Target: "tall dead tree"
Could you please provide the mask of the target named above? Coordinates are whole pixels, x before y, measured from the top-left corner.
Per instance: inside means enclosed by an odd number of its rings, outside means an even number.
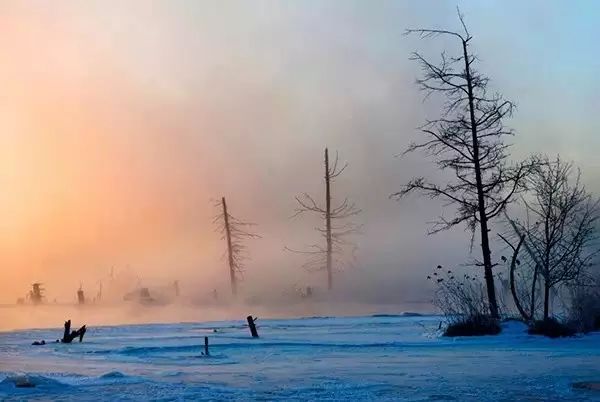
[[[231,290],[234,297],[237,293],[237,287],[240,275],[244,273],[244,264],[249,258],[249,254],[246,246],[243,240],[261,237],[250,230],[255,224],[243,221],[236,218],[229,213],[225,197],[214,205],[221,210],[214,218],[213,223],[217,225],[217,230],[222,236],[222,240],[226,240],[226,254],[230,278]]]
[[[286,248],[290,251],[308,256],[307,261],[303,264],[304,268],[310,271],[316,271],[325,270],[327,274],[327,287],[329,291],[333,288],[333,276],[334,264],[339,266],[344,264],[344,259],[349,249],[353,254],[357,246],[349,240],[349,236],[356,234],[360,231],[360,227],[353,222],[343,221],[358,214],[362,211],[346,198],[336,206],[333,206],[332,185],[337,177],[341,175],[348,165],[338,167],[339,158],[337,152],[334,162],[330,164],[328,149],[325,147],[324,158],[324,168],[325,194],[324,207],[308,194],[304,193],[300,196],[295,196],[298,206],[295,212],[294,217],[307,213],[313,213],[318,215],[323,219],[324,227],[316,229],[324,238],[324,244],[312,244],[308,250],[301,251]]]
[[[489,237],[489,222],[500,214],[521,188],[522,179],[526,173],[528,164],[509,165],[507,151],[508,145],[504,143],[504,138],[514,133],[503,125],[503,119],[512,115],[514,105],[497,93],[491,93],[488,89],[489,78],[476,69],[477,58],[470,48],[472,38],[459,11],[462,32],[426,29],[408,29],[405,34],[418,34],[422,39],[443,36],[459,40],[459,52],[454,56],[447,56],[445,52],[441,54],[441,61],[436,65],[417,52],[410,57],[421,65],[423,76],[416,81],[426,95],[441,94],[446,100],[439,118],[427,121],[420,129],[426,137],[424,141],[411,144],[405,152],[423,151],[434,159],[439,168],[452,171],[456,179],[444,184],[437,184],[422,177],[414,178],[392,197],[401,198],[414,191],[418,191],[432,198],[441,198],[456,207],[456,216],[451,219],[440,217],[429,233],[435,233],[465,223],[474,236],[478,228],[481,239],[482,261],[476,259],[475,264],[484,268],[489,313],[494,317],[500,316],[496,297]]]

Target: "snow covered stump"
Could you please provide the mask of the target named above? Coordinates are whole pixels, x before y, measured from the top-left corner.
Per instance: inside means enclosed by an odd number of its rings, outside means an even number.
[[[247,315],[247,320],[250,330],[251,334],[253,338],[258,338],[259,336],[256,327],[255,322],[257,319],[258,318],[253,318],[250,314],[248,317]]]

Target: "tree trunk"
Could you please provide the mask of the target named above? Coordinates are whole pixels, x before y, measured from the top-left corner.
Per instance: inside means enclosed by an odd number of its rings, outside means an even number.
[[[233,258],[232,244],[230,228],[229,223],[229,216],[227,210],[227,206],[226,202],[225,197],[222,197],[222,204],[226,237],[227,243],[228,257],[228,261],[230,273],[230,280],[232,295],[236,296],[237,292],[237,286],[235,268]]]
[[[525,236],[521,235],[519,242],[513,253],[511,261],[510,270],[510,288],[515,305],[524,320],[529,321],[531,318],[523,308],[521,304],[517,294],[515,281],[515,277],[514,273],[516,268],[516,263],[519,251],[520,248],[524,241]]]
[[[536,319],[535,318],[535,307],[536,287],[539,269],[539,266],[536,262],[535,266],[532,281],[531,290],[530,311],[530,315],[532,320]]]
[[[69,339],[71,331],[70,332],[71,324],[71,320],[67,320],[64,324],[64,330],[63,337],[61,341],[64,343],[70,343],[71,341]]]
[[[473,87],[470,69],[470,63],[467,48],[467,42],[463,39],[463,53],[465,65],[465,70],[468,89],[469,106],[473,148],[473,157],[478,199],[478,209],[480,219],[481,239],[481,244],[484,263],[484,275],[486,284],[489,310],[492,317],[499,318],[499,312],[496,297],[494,279],[492,269],[491,252],[489,247],[488,224],[480,164],[478,135],[475,116]]]
[[[529,246],[528,242],[524,240],[523,245],[529,256],[533,259],[535,263],[533,275],[532,280],[530,296],[530,307],[529,314],[530,320],[535,320],[535,303],[537,279],[540,265],[535,253],[533,251]],[[523,236],[525,239],[525,234],[522,234],[515,222],[505,212],[505,216],[509,222],[515,232],[519,237]]]
[[[544,289],[544,313],[543,317],[546,321],[549,317],[549,303],[550,291],[550,287],[549,283],[545,280]]]
[[[254,318],[250,315],[251,316],[247,316],[247,320],[251,334],[253,338],[258,338],[259,336],[255,324],[256,318]]]
[[[326,240],[327,244],[326,257],[327,280],[328,290],[331,290],[333,286],[332,279],[332,240],[331,217],[331,204],[330,181],[329,158],[328,154],[328,150],[326,147],[325,152],[325,171],[326,193]]]

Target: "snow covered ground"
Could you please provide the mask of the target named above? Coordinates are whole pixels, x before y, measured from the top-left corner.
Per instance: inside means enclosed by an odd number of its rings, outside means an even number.
[[[453,339],[441,338],[436,330],[441,318],[433,316],[380,316],[258,320],[260,339],[252,339],[242,321],[178,324],[90,327],[83,344],[31,346],[33,340],[52,340],[60,337],[61,329],[5,332],[0,334],[0,400],[217,400],[402,400],[429,401],[433,400],[496,401],[600,400],[599,392],[572,389],[570,384],[577,381],[600,380],[600,334],[570,339],[553,340],[528,336],[520,323],[507,323],[501,336]],[[210,338],[210,356],[201,356],[203,340],[206,335]],[[14,384],[25,380],[36,385],[31,388],[17,388]]]

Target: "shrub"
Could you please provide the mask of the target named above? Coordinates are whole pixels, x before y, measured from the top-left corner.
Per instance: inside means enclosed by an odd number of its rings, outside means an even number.
[[[541,335],[553,338],[574,336],[576,334],[576,330],[571,326],[560,322],[554,318],[550,318],[543,320],[538,320],[531,323],[527,332],[532,335]]]
[[[495,335],[501,332],[500,321],[491,317],[486,301],[485,288],[481,280],[477,276],[465,274],[459,281],[451,270],[443,270],[442,266],[438,266],[436,270],[428,277],[437,287],[433,303],[443,312],[448,324],[444,332],[444,336],[468,336]]]
[[[456,319],[448,325],[444,332],[444,336],[452,337],[459,336],[471,336],[494,335],[501,333],[501,326],[498,320],[486,315],[475,315],[471,316],[467,316],[462,319]]]
[[[569,322],[577,331],[585,333],[595,331],[600,331],[600,286],[592,284],[591,286],[577,286],[572,290],[571,301],[571,305],[569,309]]]
[[[461,280],[455,278],[455,274],[449,269],[444,275],[442,266],[438,265],[437,270],[427,277],[437,286],[433,302],[444,314],[452,324],[455,320],[461,321],[466,317],[486,316],[489,314],[488,307],[486,302],[484,286],[477,276],[464,275]]]

